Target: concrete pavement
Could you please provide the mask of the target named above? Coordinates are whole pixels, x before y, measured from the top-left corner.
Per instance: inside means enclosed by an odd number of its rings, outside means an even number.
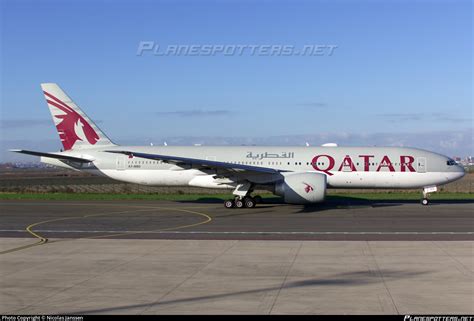
[[[5,314],[224,314],[244,313],[253,314],[443,314],[474,314],[474,243],[470,241],[390,241],[297,241],[197,240],[89,239],[54,239],[45,244],[28,248],[0,256],[0,313]],[[0,251],[32,243],[32,238],[0,238]]]

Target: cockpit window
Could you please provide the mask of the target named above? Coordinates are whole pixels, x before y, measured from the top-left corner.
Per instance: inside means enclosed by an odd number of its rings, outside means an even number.
[[[452,166],[456,165],[456,162],[453,160],[448,160],[447,163],[448,166]]]

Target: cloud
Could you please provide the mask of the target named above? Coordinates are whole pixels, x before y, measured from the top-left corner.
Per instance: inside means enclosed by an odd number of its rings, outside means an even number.
[[[53,126],[53,120],[51,119],[6,119],[0,121],[0,129],[12,129],[29,127],[38,126]],[[94,124],[99,124],[103,122],[100,120],[94,120]]]
[[[318,146],[330,142],[339,144],[341,146],[383,146],[416,147],[436,152],[450,156],[466,156],[474,154],[473,131],[472,127],[458,130],[448,131],[402,132],[398,133],[390,132],[368,133],[334,132],[323,132],[315,134],[298,135],[276,136],[248,137],[244,136],[238,137],[214,136],[178,136],[154,138],[153,142],[158,145],[165,141],[170,145],[183,146],[197,144],[212,146],[220,145],[225,146],[257,145],[260,146],[305,146],[305,142],[309,142],[310,146]],[[149,145],[149,140],[141,141],[128,141],[122,143],[131,144],[140,144]]]
[[[387,121],[394,122],[395,122],[416,121],[421,120],[423,116],[422,114],[417,114],[411,113],[413,114],[381,114],[377,115],[378,117],[383,119]]]
[[[472,117],[457,117],[450,114],[440,113],[433,113],[432,115],[434,119],[435,120],[445,122],[457,123],[462,122],[472,122]]]
[[[327,105],[327,103],[321,102],[307,102],[303,103],[299,103],[295,105],[302,107],[319,108],[326,107]]]
[[[47,126],[52,124],[52,120],[34,119],[19,119],[15,120],[12,119],[8,120],[1,120],[0,123],[0,128],[5,129],[9,129],[20,128],[36,126]]]
[[[210,117],[225,116],[229,116],[233,114],[233,112],[226,110],[204,110],[196,109],[194,110],[172,111],[168,111],[158,112],[154,113],[159,116],[168,116],[189,117]]]
[[[205,146],[249,146],[253,145],[262,146],[304,146],[307,141],[313,148],[329,142],[336,143],[340,146],[385,146],[416,147],[450,156],[459,156],[463,157],[474,155],[473,127],[458,130],[448,131],[404,132],[398,133],[389,132],[371,133],[331,132],[323,132],[315,134],[279,136],[269,136],[255,137],[243,136],[239,137],[217,136],[179,136],[130,139],[131,138],[117,139],[116,142],[123,145],[150,145],[151,141],[156,146],[162,145],[165,140],[169,146],[189,146],[195,144],[201,144]],[[43,151],[57,151],[60,147],[59,139],[39,140],[4,140],[0,139],[0,162],[15,161],[37,161],[37,158],[7,152],[8,149],[18,148],[31,149]]]
[[[377,114],[378,117],[390,122],[396,123],[414,121],[444,122],[454,123],[465,122],[472,122],[472,117],[457,117],[450,114],[444,113],[438,113],[432,112],[434,113],[397,113]]]

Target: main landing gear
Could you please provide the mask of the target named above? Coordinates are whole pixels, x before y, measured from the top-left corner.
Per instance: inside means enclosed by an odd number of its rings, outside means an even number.
[[[250,196],[246,196],[242,198],[237,197],[234,199],[226,200],[223,205],[227,208],[253,208],[255,207],[257,203],[256,199]]]
[[[421,200],[421,204],[425,206],[429,204],[429,194],[437,191],[437,187],[435,186],[431,186],[427,187],[424,187],[423,192],[423,199]]]
[[[262,197],[258,196],[253,197],[249,195],[253,191],[253,187],[251,183],[247,182],[248,183],[239,184],[233,192],[236,198],[227,200],[224,203],[225,208],[254,208],[258,202],[260,204]]]

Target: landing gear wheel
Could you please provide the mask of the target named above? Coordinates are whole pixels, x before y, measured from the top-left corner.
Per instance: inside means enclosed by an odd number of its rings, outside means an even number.
[[[226,200],[224,203],[225,208],[233,208],[234,206],[235,205],[233,200]]]
[[[261,196],[258,195],[253,198],[257,204],[259,204],[263,203],[263,200]]]
[[[244,201],[244,204],[246,208],[254,208],[256,205],[256,201],[251,197],[245,197],[243,201]]]
[[[243,208],[244,206],[244,202],[240,199],[238,199],[234,201],[236,209],[237,208]]]
[[[425,206],[429,204],[430,203],[429,198],[430,193],[436,192],[438,190],[437,187],[438,186],[426,186],[425,188],[424,186],[422,193],[423,197],[421,201],[421,204]]]

